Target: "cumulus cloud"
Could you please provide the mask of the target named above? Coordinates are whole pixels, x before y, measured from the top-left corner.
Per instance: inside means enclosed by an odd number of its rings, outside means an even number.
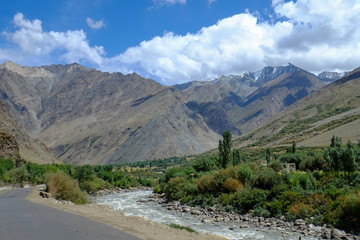
[[[360,61],[360,30],[359,26],[360,20],[360,3],[355,3],[351,0],[336,1],[318,0],[302,0],[285,2],[281,0],[274,0],[272,4],[277,15],[277,21],[271,23],[258,21],[257,17],[249,13],[238,14],[219,21],[215,25],[203,28],[197,33],[180,36],[173,33],[167,33],[162,36],[158,36],[148,41],[144,41],[138,46],[132,47],[123,53],[112,59],[112,63],[120,63],[130,69],[136,69],[142,73],[159,78],[163,83],[170,84],[194,80],[210,79],[216,76],[241,73],[245,71],[257,70],[268,65],[280,65],[290,62],[309,71],[336,70],[348,70],[357,66]]]
[[[96,21],[88,17],[86,19],[87,24],[91,29],[96,30],[103,28],[105,26],[104,21],[103,19],[98,21]]]
[[[83,30],[79,30],[62,32],[57,32],[53,31],[47,32],[43,31],[41,21],[37,19],[32,21],[26,19],[22,13],[17,13],[14,17],[14,23],[17,31],[12,32],[5,32],[1,33],[7,38],[7,40],[18,45],[23,53],[30,57],[35,57],[43,58],[55,52],[57,53],[61,52],[59,58],[67,62],[84,62],[101,65],[105,54],[103,47],[99,46],[91,47]],[[11,61],[13,57],[9,57]]]
[[[42,28],[40,20],[27,21],[21,13],[15,14],[14,21],[17,28],[15,32],[3,32],[9,41],[18,45],[23,53],[33,56],[46,56],[61,52],[60,58],[68,62],[77,61],[81,63],[90,63],[101,70],[110,71],[120,71],[126,73],[134,71],[146,77],[154,78],[165,84],[174,84],[194,80],[207,80],[221,75],[238,74],[247,71],[255,71],[269,65],[273,66],[282,65],[290,62],[309,71],[318,72],[324,70],[332,70],[345,71],[359,66],[360,60],[360,3],[352,0],[299,0],[295,1],[273,0],[272,5],[276,15],[270,22],[260,21],[258,16],[248,12],[239,14],[220,20],[212,26],[204,27],[197,32],[184,35],[179,35],[169,32],[142,42],[137,46],[130,47],[124,52],[112,57],[106,57],[104,48],[90,45],[85,33],[81,30],[62,32],[45,32]],[[158,0],[163,3],[186,3],[186,0]],[[0,53],[11,56],[11,52],[0,49]]]

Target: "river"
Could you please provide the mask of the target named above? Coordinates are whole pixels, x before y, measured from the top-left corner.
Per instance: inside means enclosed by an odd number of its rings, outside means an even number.
[[[258,228],[253,227],[243,228],[236,227],[232,230],[228,229],[243,224],[248,224],[240,221],[232,221],[225,223],[217,223],[213,222],[207,223],[202,222],[200,218],[187,213],[179,213],[173,210],[167,210],[166,208],[155,202],[150,201],[146,202],[138,202],[138,200],[148,198],[152,193],[152,191],[146,191],[140,190],[138,191],[126,192],[122,193],[110,194],[96,197],[94,201],[98,204],[107,205],[122,212],[126,215],[135,216],[140,216],[146,219],[157,223],[166,224],[174,223],[182,226],[186,226],[190,227],[199,233],[207,233],[224,237],[233,240],[244,239],[242,240],[253,239],[264,239],[268,240],[289,239],[298,240],[300,236],[305,240],[312,240],[318,238],[306,237],[298,233],[290,233],[284,229],[271,229],[262,227]]]

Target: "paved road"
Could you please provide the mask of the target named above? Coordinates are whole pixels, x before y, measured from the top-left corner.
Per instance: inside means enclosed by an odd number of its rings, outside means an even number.
[[[49,207],[27,201],[25,198],[31,189],[16,189],[0,194],[0,239],[3,240],[140,240],[135,237],[122,232],[104,224],[73,214],[62,211]]]

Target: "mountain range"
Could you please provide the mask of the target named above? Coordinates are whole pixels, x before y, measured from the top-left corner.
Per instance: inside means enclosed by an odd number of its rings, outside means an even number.
[[[76,164],[114,164],[196,154],[216,148],[223,131],[230,129],[235,137],[248,133],[305,97],[314,95],[330,82],[343,75],[330,73],[317,76],[291,64],[278,67],[267,67],[257,72],[250,72],[239,75],[224,76],[207,82],[193,82],[172,86],[164,86],[151,79],[146,79],[136,74],[107,73],[84,67],[76,63],[65,65],[55,65],[36,67],[21,66],[11,62],[0,65],[0,101],[5,104],[10,116],[16,121],[24,135],[37,142],[43,142],[62,162]],[[33,160],[23,154],[23,158]]]

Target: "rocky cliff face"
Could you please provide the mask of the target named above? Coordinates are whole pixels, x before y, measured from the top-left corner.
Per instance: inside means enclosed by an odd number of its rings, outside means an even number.
[[[14,160],[16,165],[20,165],[24,160],[20,156],[18,144],[14,136],[8,134],[8,133],[1,131],[0,132],[0,159],[7,158],[13,159]]]
[[[4,104],[0,103],[0,158],[12,158],[17,164],[21,162],[28,161],[39,163],[58,163],[60,162],[54,155],[43,143],[38,140],[35,140],[28,136],[18,125],[10,116],[6,107]]]

